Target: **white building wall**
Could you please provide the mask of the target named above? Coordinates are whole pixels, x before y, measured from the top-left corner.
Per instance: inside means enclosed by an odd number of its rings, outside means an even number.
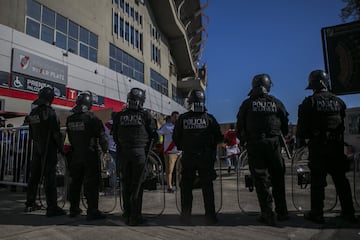
[[[11,66],[11,48],[17,48],[35,54],[43,58],[68,66],[68,80],[67,87],[79,90],[88,90],[105,97],[126,102],[126,96],[130,89],[134,87],[138,87],[146,91],[146,98],[145,107],[157,112],[164,114],[169,114],[175,110],[181,113],[185,111],[183,107],[168,97],[161,94],[150,87],[126,76],[109,69],[99,64],[92,62],[72,53],[67,53],[67,56],[64,56],[65,51],[54,46],[3,25],[0,25],[0,70],[10,72]],[[7,111],[22,111],[9,100],[5,105]],[[28,112],[29,107],[24,107],[22,112]]]

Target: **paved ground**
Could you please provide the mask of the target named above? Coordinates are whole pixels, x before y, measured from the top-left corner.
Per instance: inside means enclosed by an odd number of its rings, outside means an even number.
[[[288,239],[332,239],[353,240],[360,239],[360,224],[349,224],[344,222],[338,216],[338,207],[335,207],[335,211],[326,214],[326,223],[322,225],[314,224],[304,220],[301,212],[297,211],[292,202],[291,193],[291,178],[288,177],[288,203],[291,220],[284,222],[280,222],[276,228],[262,225],[256,221],[256,213],[258,209],[258,205],[255,194],[240,188],[240,201],[238,201],[237,188],[237,179],[235,173],[229,175],[225,172],[222,178],[222,188],[223,194],[222,198],[217,193],[216,201],[219,209],[222,201],[222,207],[218,215],[219,223],[213,226],[205,226],[203,219],[202,199],[199,194],[195,192],[193,224],[189,226],[181,224],[176,206],[177,194],[165,193],[165,206],[163,214],[157,217],[147,215],[147,223],[141,226],[131,227],[124,225],[121,216],[121,210],[118,204],[105,220],[89,222],[85,220],[85,216],[73,219],[66,216],[50,218],[45,217],[43,210],[31,213],[23,213],[25,194],[21,192],[11,192],[7,189],[0,189],[0,239],[4,240],[27,239],[50,239],[54,240],[61,239],[94,239],[98,240],[105,239],[149,240],[172,239],[204,239],[208,240],[215,239],[234,239],[238,240],[245,239],[265,239],[269,240]],[[144,194],[144,212],[156,214],[160,212],[163,206],[164,195],[152,193]],[[110,197],[101,197],[101,206],[104,210],[111,209],[115,201]],[[294,201],[300,205],[306,203],[307,196],[301,197],[299,193],[299,198]],[[327,206],[332,206],[334,198],[329,197]],[[252,213],[241,212],[238,202],[242,205],[243,209]],[[220,186],[217,182],[214,188],[219,192]],[[332,195],[331,188],[327,195]],[[67,204],[64,209],[69,209]],[[240,181],[240,187],[244,184]]]

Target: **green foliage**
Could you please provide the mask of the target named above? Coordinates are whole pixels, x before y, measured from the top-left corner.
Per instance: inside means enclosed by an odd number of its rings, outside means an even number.
[[[350,20],[355,20],[353,21],[360,20],[360,0],[341,0],[348,5],[341,9],[340,17],[341,17],[343,21]]]

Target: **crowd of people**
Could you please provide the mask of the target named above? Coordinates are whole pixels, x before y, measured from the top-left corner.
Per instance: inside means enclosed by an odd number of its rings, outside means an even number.
[[[167,192],[172,193],[179,189],[174,189],[173,171],[180,154],[181,178],[180,186],[181,204],[181,213],[180,220],[185,224],[191,223],[194,182],[198,181],[203,194],[206,224],[216,224],[218,220],[215,211],[213,181],[218,177],[213,165],[217,159],[217,145],[223,143],[226,150],[227,169],[230,174],[232,166],[236,167],[240,149],[247,149],[249,168],[254,184],[260,208],[258,221],[274,227],[277,221],[287,221],[289,217],[285,193],[285,166],[281,151],[282,147],[287,144],[292,153],[296,148],[307,146],[309,150],[309,166],[311,173],[311,210],[304,215],[305,219],[318,223],[324,223],[323,209],[325,196],[326,176],[330,174],[334,182],[341,206],[341,217],[348,222],[356,222],[350,185],[345,174],[349,169],[344,158],[344,122],[346,105],[342,100],[329,91],[329,81],[327,73],[321,70],[310,72],[307,89],[312,89],[313,94],[305,98],[299,106],[296,138],[294,131],[289,134],[288,115],[284,103],[269,93],[273,82],[268,74],[259,74],[254,76],[248,98],[243,101],[236,116],[236,126],[232,124],[223,134],[216,119],[206,109],[204,91],[195,89],[191,91],[188,100],[190,108],[187,112],[180,114],[174,110],[158,130],[155,120],[143,106],[146,99],[145,91],[139,88],[132,88],[127,96],[127,103],[125,109],[112,115],[112,120],[104,125],[91,111],[92,103],[92,94],[86,91],[79,94],[76,103],[66,121],[66,132],[71,147],[66,152],[71,181],[69,188],[70,217],[78,217],[82,212],[80,205],[80,193],[82,186],[87,202],[87,220],[103,219],[107,216],[99,211],[100,163],[100,153],[111,153],[121,176],[124,222],[131,226],[142,224],[144,220],[142,214],[143,188],[142,184],[146,169],[147,153],[159,139],[160,134],[163,138],[162,153],[164,157]],[[31,176],[27,189],[26,212],[34,211],[40,208],[36,200],[36,194],[39,183],[44,180],[47,207],[46,212],[47,217],[66,215],[65,211],[57,205],[57,196],[55,178],[55,169],[58,152],[64,152],[64,139],[56,113],[51,106],[54,96],[54,90],[46,86],[40,92],[28,117],[30,138],[35,142],[31,164]]]

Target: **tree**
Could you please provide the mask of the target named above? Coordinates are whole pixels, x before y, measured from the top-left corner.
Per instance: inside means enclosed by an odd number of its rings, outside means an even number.
[[[349,20],[360,20],[360,0],[341,0],[347,4],[344,8],[341,9],[340,17],[341,17],[343,21]]]

